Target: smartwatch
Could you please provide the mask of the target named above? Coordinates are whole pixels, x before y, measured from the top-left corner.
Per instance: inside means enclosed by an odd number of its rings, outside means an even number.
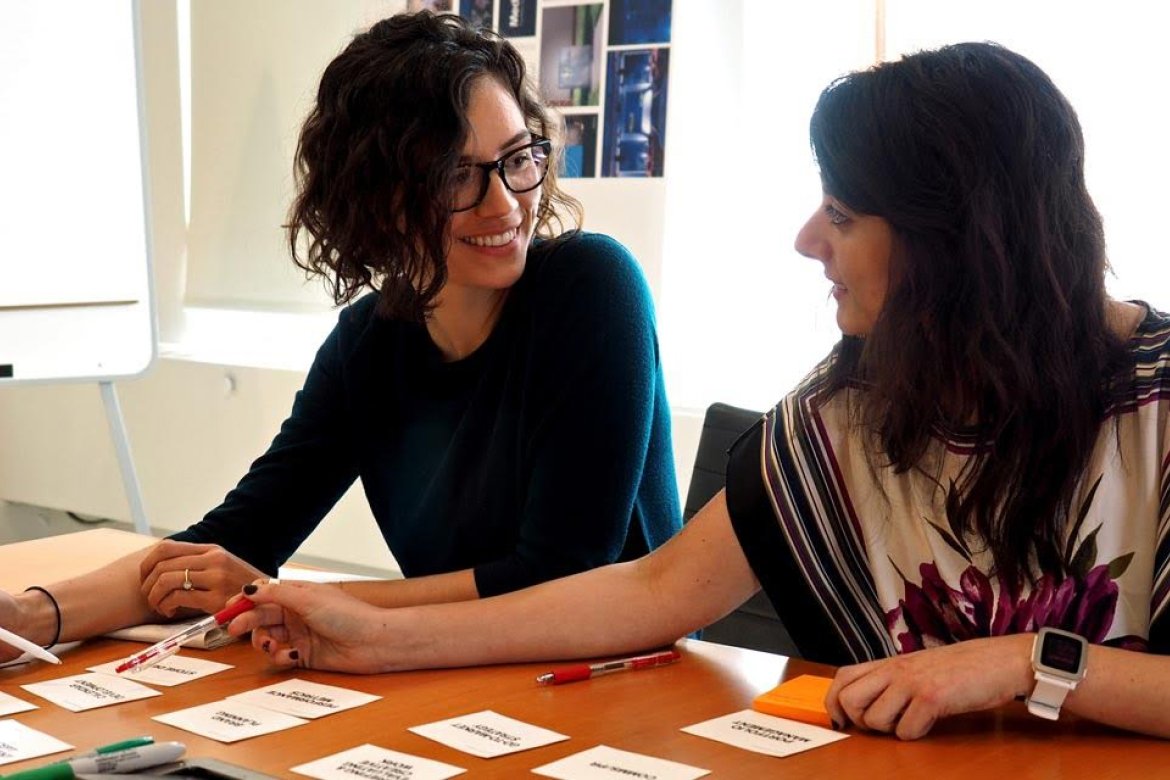
[[[1079,635],[1058,629],[1045,627],[1039,630],[1033,643],[1032,662],[1036,684],[1027,702],[1027,709],[1034,715],[1050,720],[1057,720],[1065,697],[1084,679],[1088,652],[1088,641]]]

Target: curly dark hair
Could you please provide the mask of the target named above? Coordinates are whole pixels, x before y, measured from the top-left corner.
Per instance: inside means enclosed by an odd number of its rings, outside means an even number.
[[[889,293],[871,333],[863,338],[844,337],[834,350],[826,392],[858,386],[852,418],[874,436],[875,456],[899,472],[915,469],[928,474],[932,440],[941,431],[971,433],[979,444],[953,489],[942,485],[951,519],[990,549],[996,570],[1007,581],[1020,586],[1037,569],[1059,576],[1066,574],[1060,552],[1074,497],[1127,358],[1123,341],[1109,329],[1104,278],[1108,269],[1102,221],[1085,187],[1083,137],[1075,111],[1042,70],[1025,58],[993,43],[965,43],[919,53],[838,79],[821,94],[809,130],[825,191],[859,212],[888,220],[896,237]]]
[[[451,180],[469,132],[466,114],[471,93],[481,78],[494,78],[512,92],[531,132],[556,140],[559,127],[541,103],[526,76],[524,61],[513,46],[489,30],[477,29],[459,16],[425,11],[386,18],[356,36],[324,70],[314,107],[301,128],[294,166],[297,191],[286,227],[293,261],[308,274],[324,278],[337,304],[349,302],[367,287],[380,290],[379,315],[422,321],[445,283]],[[556,143],[536,214],[536,234],[551,239],[583,220],[580,204],[557,187],[556,172],[561,155]],[[308,237],[303,255],[299,246],[302,230]]]

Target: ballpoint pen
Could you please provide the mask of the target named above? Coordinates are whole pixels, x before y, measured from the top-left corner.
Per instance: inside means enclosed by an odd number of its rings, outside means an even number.
[[[619,671],[644,669],[668,664],[681,659],[679,651],[673,650],[651,655],[634,657],[593,664],[581,664],[564,667],[540,675],[536,678],[538,683],[555,685],[587,679],[602,674]]]
[[[62,662],[57,657],[40,646],[6,629],[0,627],[0,642],[24,651],[37,658],[55,664],[59,664]]]
[[[167,742],[148,745],[87,757],[80,757],[6,775],[3,780],[71,780],[80,775],[131,774],[143,769],[159,766],[177,761],[185,753],[185,745],[178,742]]]
[[[136,673],[148,668],[178,651],[183,642],[229,622],[234,618],[254,607],[254,602],[244,596],[213,615],[197,622],[138,653],[131,656],[115,668],[115,672],[119,674],[128,671]]]

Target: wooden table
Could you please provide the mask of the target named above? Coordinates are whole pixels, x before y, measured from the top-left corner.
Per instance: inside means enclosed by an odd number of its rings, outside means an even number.
[[[793,659],[692,640],[681,640],[682,661],[671,666],[556,687],[538,687],[533,677],[551,667],[550,663],[359,676],[303,671],[275,671],[246,645],[238,644],[200,655],[234,665],[234,669],[191,683],[161,690],[163,696],[74,714],[21,690],[22,684],[83,672],[86,667],[123,657],[140,645],[103,639],[88,642],[65,655],[61,669],[41,662],[0,670],[0,690],[38,705],[40,709],[10,717],[85,749],[139,734],[186,743],[189,756],[210,756],[280,777],[296,777],[289,768],[366,742],[466,768],[468,778],[512,778],[530,776],[529,769],[599,744],[673,760],[712,770],[712,778],[895,778],[899,780],[961,778],[991,779],[1132,778],[1170,776],[1170,743],[1129,735],[1069,717],[1054,725],[1028,715],[1020,705],[945,721],[926,739],[910,743],[853,731],[850,739],[784,759],[759,755],[680,732],[681,727],[750,707],[752,698],[784,677],[804,673],[832,673],[829,668]],[[155,722],[149,718],[294,677],[379,694],[382,700],[285,731],[227,745]],[[547,747],[493,759],[472,757],[408,732],[406,728],[486,709],[569,735],[572,739]],[[21,545],[0,546],[0,569],[6,582],[41,580],[36,569],[24,569]],[[82,544],[92,558],[94,543],[85,533],[57,538],[62,551]],[[44,758],[5,766],[0,771],[9,772],[48,761]]]

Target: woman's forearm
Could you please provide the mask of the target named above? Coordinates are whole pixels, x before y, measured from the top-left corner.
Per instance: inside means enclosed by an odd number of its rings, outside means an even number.
[[[1083,717],[1125,729],[1163,737],[1170,737],[1170,657],[1090,645],[1085,678],[1068,697],[1064,705],[1067,710]]]
[[[46,594],[33,589],[14,596],[20,612],[18,632],[41,644],[47,644],[56,636],[60,642],[89,638],[115,629],[148,621],[158,617],[147,605],[140,591],[141,580],[139,566],[147,552],[142,550],[130,554],[96,570],[70,579],[49,583],[36,583],[50,593],[60,609],[60,624],[58,632],[56,611]]]
[[[610,655],[663,645],[728,613],[758,590],[758,584],[736,541],[721,492],[682,532],[656,551],[636,561],[606,566],[494,598],[397,610],[384,615],[387,622],[385,668],[391,670]]]
[[[337,586],[346,593],[375,606],[386,608],[394,608],[418,605],[444,603],[477,599],[479,595],[476,586],[473,569],[442,574],[391,580],[363,580],[338,582]]]

